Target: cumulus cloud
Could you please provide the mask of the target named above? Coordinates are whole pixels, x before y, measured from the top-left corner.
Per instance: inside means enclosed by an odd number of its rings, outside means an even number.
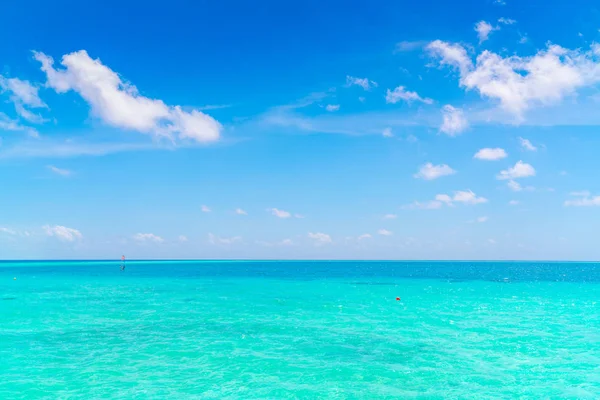
[[[499,160],[507,157],[507,154],[505,150],[501,148],[483,148],[478,151],[474,156],[476,159],[492,161]]]
[[[518,205],[519,203],[519,201],[515,200],[510,200],[508,204],[512,206]]]
[[[457,172],[447,165],[446,164],[434,165],[431,163],[427,163],[420,167],[419,172],[413,175],[416,178],[427,180],[431,180],[436,179],[440,177],[451,175]]]
[[[0,88],[2,91],[10,94],[10,100],[14,103],[17,113],[26,120],[33,123],[41,123],[45,121],[42,117],[30,111],[28,108],[48,108],[39,96],[39,88],[33,85],[28,81],[15,78],[6,78],[0,74]]]
[[[78,230],[73,228],[69,228],[64,226],[55,225],[55,226],[46,225],[42,227],[42,228],[48,236],[55,237],[63,241],[74,242],[74,241],[82,239],[83,237],[82,233]]]
[[[346,78],[346,82],[347,86],[351,86],[355,85],[361,87],[366,91],[370,90],[371,88],[378,87],[377,83],[367,78],[359,78],[351,76],[347,76]]]
[[[383,219],[396,219],[397,217],[397,215],[395,214],[387,214],[385,215],[384,215]]]
[[[536,147],[527,139],[525,139],[521,137],[518,138],[521,146],[524,150],[531,151],[537,151],[537,147]]]
[[[393,232],[390,231],[385,229],[381,229],[376,232],[380,235],[385,236],[389,236],[393,235]]]
[[[359,238],[356,238],[360,241],[361,240],[372,238],[372,235],[367,233],[368,234],[363,234],[357,237]]]
[[[184,235],[180,235],[178,238],[179,241],[182,242],[187,242],[188,240],[188,238]]]
[[[536,171],[531,165],[524,162],[520,160],[513,167],[506,169],[508,170],[503,170],[497,175],[497,179],[502,180],[512,180],[522,178],[531,177],[536,175]]]
[[[314,241],[317,245],[332,243],[332,239],[330,235],[323,233],[318,232],[316,233],[308,232],[308,237]]]
[[[594,85],[600,81],[600,53],[594,45],[587,52],[579,49],[571,50],[549,43],[547,48],[539,51],[534,56],[501,56],[487,50],[478,55],[474,64],[463,46],[436,40],[428,45],[427,49],[432,56],[438,59],[441,65],[446,65],[457,69],[460,75],[459,85],[467,90],[476,90],[480,95],[497,101],[504,110],[512,114],[519,120],[523,119],[524,112],[535,106],[542,106],[557,103],[565,97],[574,94],[578,89]]]
[[[480,44],[487,40],[489,38],[489,34],[497,28],[495,28],[487,22],[482,20],[475,24],[474,30],[476,31],[479,39]]]
[[[141,95],[135,86],[122,80],[118,74],[106,66],[98,59],[92,59],[85,50],[63,55],[61,63],[64,69],[55,69],[53,59],[41,52],[34,52],[34,56],[41,64],[41,68],[47,77],[47,86],[62,94],[73,89],[89,103],[93,114],[109,125],[166,138],[173,141],[176,135],[179,139],[189,139],[199,142],[209,142],[218,140],[222,129],[221,124],[209,116],[197,110],[185,111],[179,106],[168,106],[161,100],[149,98]]]
[[[469,125],[464,113],[461,109],[453,107],[452,105],[445,105],[442,110],[443,121],[439,131],[449,136],[453,137],[461,133],[468,128]]]
[[[165,240],[161,237],[151,233],[138,233],[134,235],[133,234],[133,239],[139,242],[148,242],[161,243]]]
[[[453,201],[454,202],[473,205],[478,204],[489,202],[486,198],[478,196],[473,192],[469,190],[465,191],[458,191],[454,192]]]
[[[247,212],[244,210],[240,208],[237,208],[235,211],[236,214],[241,215],[247,215]]]
[[[211,212],[212,211],[211,208],[210,208],[206,205],[202,205],[201,207],[201,211],[207,213]]]
[[[483,223],[488,221],[489,218],[486,216],[481,216],[483,217],[478,217],[476,221],[479,223]]]
[[[397,86],[393,91],[388,88],[386,95],[386,103],[395,104],[402,100],[408,103],[415,101],[422,102],[426,104],[432,104],[433,100],[429,98],[423,98],[414,91],[409,91],[403,86]]]
[[[72,173],[72,171],[66,169],[62,169],[54,166],[52,165],[48,165],[47,168],[54,173],[58,175],[65,176],[70,176]]]
[[[340,109],[340,105],[338,104],[329,104],[325,107],[328,112],[334,112],[339,110]]]

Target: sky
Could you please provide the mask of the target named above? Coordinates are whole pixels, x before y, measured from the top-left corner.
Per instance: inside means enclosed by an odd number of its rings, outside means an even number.
[[[129,258],[260,259],[328,259],[599,260],[600,180],[600,6],[591,0],[556,1],[476,0],[456,2],[369,1],[216,2],[111,0],[98,2],[60,1],[7,1],[0,16],[0,159],[0,259],[119,259],[122,253]]]

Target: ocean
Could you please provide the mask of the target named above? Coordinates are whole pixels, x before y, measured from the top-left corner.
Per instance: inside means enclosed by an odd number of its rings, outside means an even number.
[[[128,261],[125,271],[120,271],[118,261],[70,261],[0,262],[0,399],[600,399],[600,264],[544,262],[223,261]]]

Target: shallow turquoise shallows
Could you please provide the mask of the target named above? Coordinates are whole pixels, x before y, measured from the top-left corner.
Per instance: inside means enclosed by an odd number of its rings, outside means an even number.
[[[0,262],[0,399],[514,399],[600,399],[600,265],[589,263],[361,262],[206,262],[193,261],[129,262],[122,273],[117,262]]]

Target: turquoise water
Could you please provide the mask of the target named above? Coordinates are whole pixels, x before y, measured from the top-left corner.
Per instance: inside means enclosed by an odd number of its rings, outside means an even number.
[[[0,262],[0,399],[9,399],[502,399],[600,399],[600,265],[577,263],[330,262],[139,262],[130,262],[122,273],[117,262]]]

